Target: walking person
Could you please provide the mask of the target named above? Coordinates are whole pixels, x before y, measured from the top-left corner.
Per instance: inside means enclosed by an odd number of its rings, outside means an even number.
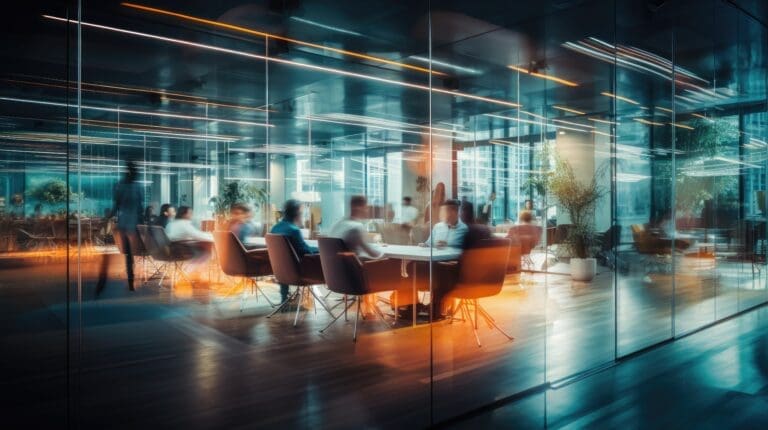
[[[129,160],[126,164],[125,178],[114,186],[112,216],[117,218],[114,234],[118,235],[123,245],[124,249],[128,287],[129,291],[135,291],[134,286],[133,254],[138,247],[137,225],[141,222],[143,214],[143,192],[136,180],[138,172],[135,163]],[[109,263],[109,254],[104,253],[102,259],[96,291],[96,297],[105,289]]]

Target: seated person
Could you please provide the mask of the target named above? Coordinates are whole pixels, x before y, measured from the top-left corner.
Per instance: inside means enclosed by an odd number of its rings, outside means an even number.
[[[337,222],[331,229],[329,236],[339,238],[343,240],[349,250],[356,253],[359,257],[370,258],[379,258],[384,255],[373,246],[366,241],[366,232],[362,221],[368,218],[368,212],[369,210],[366,197],[358,195],[351,198],[350,203],[350,216]]]
[[[518,216],[518,225],[535,225],[534,216],[533,211],[525,209],[521,211],[520,212]]]
[[[441,221],[434,225],[430,237],[423,243],[419,244],[419,246],[451,247],[460,248],[468,229],[467,225],[462,222],[459,218],[459,209],[460,203],[456,200],[447,200],[440,205],[440,217]]]
[[[287,236],[297,254],[302,260],[302,264],[309,273],[318,273],[312,278],[322,279],[322,270],[319,258],[317,255],[318,249],[307,244],[302,235],[300,227],[303,217],[304,206],[296,200],[290,199],[285,202],[282,214],[283,218],[271,228],[271,233]],[[288,300],[289,294],[289,286],[284,284],[280,284],[281,302]]]
[[[257,226],[252,221],[253,216],[251,208],[247,204],[241,203],[234,203],[230,209],[230,220],[228,224],[228,230],[234,234],[247,249],[246,242],[248,238],[259,235]]]
[[[155,225],[165,228],[167,227],[168,223],[175,219],[176,215],[176,210],[174,206],[170,204],[162,204],[160,210],[160,214],[156,218]]]
[[[210,258],[212,251],[213,236],[209,233],[203,232],[196,228],[192,223],[193,212],[191,208],[186,206],[181,206],[176,213],[176,217],[166,226],[166,233],[168,237],[172,242],[183,245],[186,250],[191,251],[193,257],[190,262],[194,266],[198,266],[205,262]]]

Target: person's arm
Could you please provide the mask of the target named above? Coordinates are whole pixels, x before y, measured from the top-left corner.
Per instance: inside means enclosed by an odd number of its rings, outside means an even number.
[[[351,231],[350,231],[347,238],[347,242],[354,247],[358,247],[364,251],[367,255],[373,258],[379,258],[384,255],[379,250],[375,248],[365,241],[362,231],[356,229]]]
[[[300,228],[292,228],[289,236],[297,251],[300,255],[307,254],[313,254],[318,252],[316,248],[309,246],[304,239],[301,232]]]
[[[191,239],[189,240],[202,241],[212,241],[212,237],[209,233],[203,232],[193,226],[192,223],[185,223],[185,228],[184,226],[185,232],[184,237]]]
[[[429,236],[426,240],[426,241],[418,245],[422,246],[426,246],[427,247],[432,246],[432,237],[435,236],[435,229],[437,226],[436,224],[432,229]]]

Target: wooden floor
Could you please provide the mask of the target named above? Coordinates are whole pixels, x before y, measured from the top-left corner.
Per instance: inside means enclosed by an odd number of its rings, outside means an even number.
[[[120,427],[269,428],[404,428],[425,427],[514,393],[613,361],[617,354],[623,355],[697,327],[768,299],[763,274],[753,277],[750,264],[729,261],[679,262],[675,277],[661,271],[647,271],[642,264],[633,264],[627,274],[617,274],[604,268],[592,283],[574,283],[568,276],[542,273],[509,276],[501,295],[480,301],[502,328],[516,338],[513,342],[482,324],[478,332],[483,346],[478,349],[469,323],[463,322],[412,325],[402,321],[393,330],[372,319],[361,322],[358,342],[352,343],[352,323],[341,321],[322,335],[318,331],[330,320],[325,312],[310,310],[297,329],[292,326],[293,314],[267,318],[271,309],[264,299],[249,298],[241,312],[241,289],[228,281],[179,285],[172,291],[151,284],[129,294],[121,277],[122,267],[116,258],[109,287],[97,301],[93,299],[94,264],[82,265],[84,287],[81,307],[76,305],[76,288],[71,287],[71,336],[67,338],[65,265],[57,263],[0,271],[0,335],[3,395],[11,417],[28,425],[60,426],[66,412],[66,394],[70,400],[70,420],[84,428]],[[262,282],[263,289],[276,301],[278,287]],[[72,372],[67,376],[67,341]],[[336,297],[330,296],[327,303],[336,304]]]

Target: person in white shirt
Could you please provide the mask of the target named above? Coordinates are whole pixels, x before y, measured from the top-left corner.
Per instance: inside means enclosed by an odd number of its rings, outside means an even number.
[[[187,206],[180,206],[176,212],[176,216],[166,227],[166,233],[169,239],[176,244],[180,244],[192,252],[194,257],[190,260],[190,264],[194,267],[198,266],[206,262],[210,257],[212,253],[212,246],[213,238],[211,233],[201,231],[192,224],[193,210]]]
[[[418,216],[418,209],[412,205],[412,198],[407,196],[403,197],[399,222],[404,225],[408,226],[412,226],[416,223]]]
[[[368,216],[369,210],[366,197],[358,195],[351,198],[350,203],[350,216],[339,221],[331,228],[329,236],[342,239],[350,251],[355,252],[358,256],[370,258],[380,258],[382,253],[366,241],[366,233],[363,222]]]
[[[468,227],[459,218],[459,211],[460,203],[456,200],[446,200],[440,207],[440,217],[441,221],[434,225],[430,236],[425,243],[418,244],[421,246],[449,247],[462,248],[464,237],[468,231]]]

